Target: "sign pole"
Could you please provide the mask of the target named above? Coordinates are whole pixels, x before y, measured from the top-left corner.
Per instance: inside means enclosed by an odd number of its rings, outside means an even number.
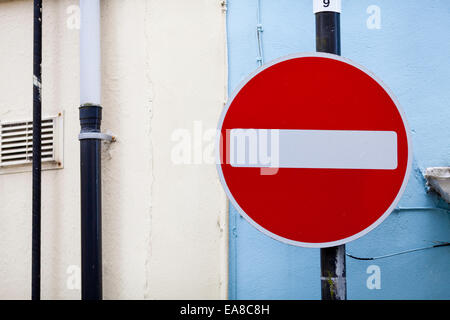
[[[316,51],[341,55],[340,22],[341,0],[314,0],[314,9],[316,25]],[[345,245],[336,246],[336,247],[320,248],[321,272],[321,292],[322,300],[346,300],[346,273],[345,250]]]

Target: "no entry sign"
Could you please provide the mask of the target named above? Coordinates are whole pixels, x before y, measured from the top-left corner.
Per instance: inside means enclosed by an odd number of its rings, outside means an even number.
[[[407,184],[412,159],[408,130],[404,115],[396,99],[383,83],[363,68],[346,59],[331,54],[313,53],[282,58],[259,69],[241,84],[226,106],[219,121],[218,154],[218,171],[223,186],[232,204],[251,224],[264,233],[282,242],[305,247],[326,247],[340,245],[362,236],[378,226],[394,209]]]

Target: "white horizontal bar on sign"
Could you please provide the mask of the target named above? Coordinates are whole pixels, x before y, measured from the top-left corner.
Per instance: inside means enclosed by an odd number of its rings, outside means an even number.
[[[397,168],[397,134],[393,131],[316,130],[255,129],[254,129],[231,129],[230,134],[229,164],[234,167],[290,168],[316,168],[339,169],[379,169],[392,170]]]

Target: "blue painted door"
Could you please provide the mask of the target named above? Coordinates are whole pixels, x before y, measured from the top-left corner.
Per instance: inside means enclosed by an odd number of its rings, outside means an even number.
[[[368,68],[384,81],[397,97],[406,113],[412,132],[414,164],[408,186],[399,206],[380,226],[367,235],[347,245],[347,252],[358,257],[375,257],[433,245],[442,242],[450,241],[450,221],[449,206],[434,194],[427,192],[423,172],[427,167],[450,166],[450,32],[450,0],[420,0],[410,1],[374,0],[344,0],[341,17],[342,55]],[[231,207],[230,212],[230,272],[229,295],[230,299],[320,299],[320,287],[319,250],[294,247],[277,242],[259,232],[249,224]],[[315,51],[315,20],[312,10],[312,0],[229,0],[227,22],[229,61],[229,88],[231,93],[245,77],[259,66],[259,56],[266,62],[290,53]],[[450,299],[450,246],[416,251],[380,259],[366,261],[347,258],[348,299]],[[258,24],[263,29],[258,34]]]

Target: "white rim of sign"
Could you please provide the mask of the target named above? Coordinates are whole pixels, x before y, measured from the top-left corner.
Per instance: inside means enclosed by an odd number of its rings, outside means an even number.
[[[219,178],[228,198],[234,207],[251,225],[264,234],[274,239],[284,243],[300,247],[319,248],[331,247],[341,245],[357,239],[367,234],[381,224],[390,214],[396,207],[406,188],[409,179],[412,161],[412,149],[409,126],[404,112],[400,105],[398,100],[389,88],[374,74],[363,66],[357,64],[346,58],[332,54],[316,52],[307,52],[288,55],[274,60],[258,68],[243,80],[233,92],[228,101],[221,114],[218,125],[218,134],[216,138],[216,167],[219,174]],[[399,112],[405,128],[408,146],[408,158],[406,172],[401,187],[394,200],[386,211],[372,224],[365,229],[356,234],[346,238],[334,241],[328,242],[313,243],[297,241],[282,237],[264,228],[247,215],[237,202],[229,189],[223,174],[220,153],[220,141],[223,123],[229,108],[233,102],[235,97],[248,82],[259,73],[274,65],[288,60],[307,57],[318,57],[327,58],[343,62],[355,67],[368,75],[382,87],[387,93],[394,103]]]

